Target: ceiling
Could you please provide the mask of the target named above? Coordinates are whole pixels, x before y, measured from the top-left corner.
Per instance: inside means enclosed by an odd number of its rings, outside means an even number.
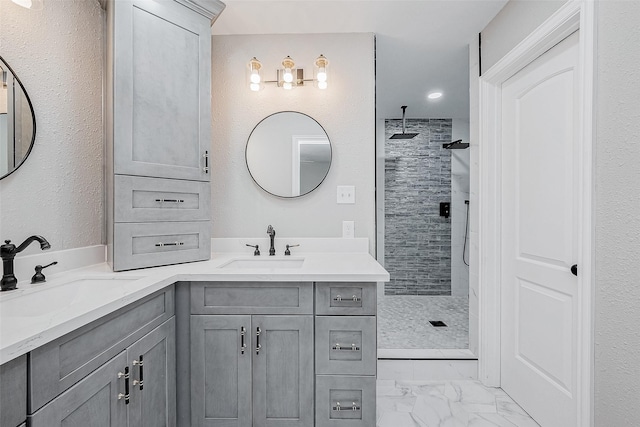
[[[407,105],[407,118],[469,118],[468,45],[502,8],[508,0],[340,0],[222,0],[228,5],[212,29],[213,34],[275,34],[372,32],[376,34],[377,56],[376,93],[378,118],[401,118],[401,105]],[[445,94],[437,101],[428,100],[426,95],[435,89]]]

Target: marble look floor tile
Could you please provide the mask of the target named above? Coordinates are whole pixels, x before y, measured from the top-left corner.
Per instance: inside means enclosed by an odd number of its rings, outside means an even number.
[[[505,392],[497,388],[485,387],[478,381],[447,381],[377,380],[377,427],[539,427]]]
[[[452,401],[458,402],[469,412],[473,413],[482,412],[497,413],[496,400],[496,396],[480,383],[475,381],[457,381],[448,383],[445,392],[445,396]]]
[[[497,414],[485,413],[481,414],[470,414],[468,427],[516,427],[516,426],[504,418]]]
[[[392,412],[386,412],[378,421],[377,427],[421,427],[413,418],[410,413]]]
[[[497,413],[518,427],[539,427],[539,425],[517,404],[507,395],[499,397],[496,397]]]

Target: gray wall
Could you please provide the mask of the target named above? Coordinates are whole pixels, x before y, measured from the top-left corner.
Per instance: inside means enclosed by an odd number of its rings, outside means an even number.
[[[248,237],[265,236],[267,224],[272,224],[280,237],[338,237],[342,235],[342,220],[355,220],[355,236],[369,238],[371,254],[375,254],[375,123],[374,34],[346,34],[250,35],[212,36],[212,108],[213,112],[212,183],[213,237]],[[305,113],[317,120],[326,131],[332,144],[333,156],[330,172],[321,186],[310,194],[296,199],[280,199],[266,193],[253,182],[245,166],[245,144],[252,129],[264,117],[275,112],[288,110]],[[274,80],[277,69],[286,55],[290,55],[305,72],[306,79],[313,75],[313,60],[322,53],[330,60],[327,90],[319,90],[311,84],[288,91],[268,84],[259,92],[251,92],[248,84],[247,63],[255,55],[263,64],[263,80]],[[355,185],[356,191],[356,204],[336,204],[337,185]]]
[[[384,243],[385,249],[384,264],[392,279],[385,286],[385,295],[451,295],[451,218],[439,217],[439,202],[451,202],[451,151],[442,148],[442,143],[451,141],[452,119],[408,119],[406,133],[420,133],[414,139],[389,139],[393,134],[402,132],[402,120],[387,120],[385,127],[385,234]]]
[[[26,10],[10,1],[0,0],[0,54],[14,70],[26,89],[34,107],[37,127],[35,145],[28,159],[14,174],[0,181],[0,238],[13,240],[18,243],[31,234],[41,234],[49,240],[54,251],[101,244],[103,227],[103,168],[102,87],[103,13],[98,1],[71,0],[67,1],[44,1],[43,11]],[[39,251],[38,245],[33,245],[22,254]]]
[[[640,394],[640,377],[637,370],[640,365],[640,335],[637,328],[640,315],[640,199],[640,55],[640,1],[597,1],[596,80],[595,205],[595,333],[595,400],[594,407],[596,427],[640,425],[640,406],[637,399]],[[554,11],[547,2],[525,2],[512,0],[483,32],[483,69],[506,53],[505,46],[514,46]],[[501,40],[501,43],[485,43],[485,39]],[[518,28],[527,28],[525,34]]]

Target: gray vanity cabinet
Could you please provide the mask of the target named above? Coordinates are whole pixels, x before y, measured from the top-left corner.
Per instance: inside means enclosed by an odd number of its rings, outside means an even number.
[[[253,360],[253,427],[305,427],[314,425],[314,411],[313,316],[253,316],[252,320],[254,349],[252,356]]]
[[[194,315],[191,319],[191,426],[198,427],[310,427],[314,424],[313,316],[294,316],[256,315],[252,316]]]
[[[191,309],[191,425],[197,427],[314,427],[314,357],[313,284],[300,282],[192,282],[190,291]]]
[[[210,259],[210,160],[211,142],[211,24],[225,7],[219,0],[101,0],[107,11],[107,44],[105,110],[106,125],[107,261],[118,271]]]
[[[123,351],[115,357],[39,410],[31,416],[29,426],[34,427],[48,427],[87,426],[90,419],[91,427],[127,427],[127,410],[124,398],[119,395],[125,392],[124,383],[124,378],[118,378],[118,372],[121,372],[126,365],[126,353]]]
[[[252,421],[251,404],[251,361],[252,357],[251,344],[251,316],[227,316],[217,315],[199,316],[191,316],[191,426],[196,427],[242,427],[251,426]]]
[[[315,348],[316,390],[316,427],[370,427],[375,425],[376,419],[375,395],[377,354],[376,319],[376,283],[360,282],[316,282]]]
[[[0,426],[5,427],[15,427],[22,423],[26,420],[27,412],[27,356],[23,355],[0,366]]]
[[[31,427],[87,426],[90,419],[92,427],[172,427],[176,425],[175,331],[175,317],[168,320],[91,373],[29,417]],[[128,397],[126,381],[128,384]]]
[[[129,347],[127,351],[127,365],[130,370],[131,389],[128,410],[129,427],[171,427],[176,425],[176,358],[175,335],[175,318],[172,318]]]
[[[116,53],[113,65],[114,81],[113,138],[114,173],[118,174],[209,181],[206,155],[210,151],[211,139],[211,27],[211,19],[175,1],[119,0],[112,2],[115,24],[113,36]]]

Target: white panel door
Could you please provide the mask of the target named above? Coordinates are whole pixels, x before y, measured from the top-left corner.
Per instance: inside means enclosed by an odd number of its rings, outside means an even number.
[[[543,427],[566,427],[577,426],[577,376],[579,367],[577,359],[577,335],[580,327],[577,309],[577,279],[571,272],[571,267],[577,260],[579,188],[578,175],[578,139],[579,101],[578,84],[579,36],[576,32],[535,60],[502,85],[502,213],[501,328],[501,384],[504,390],[530,414]]]

